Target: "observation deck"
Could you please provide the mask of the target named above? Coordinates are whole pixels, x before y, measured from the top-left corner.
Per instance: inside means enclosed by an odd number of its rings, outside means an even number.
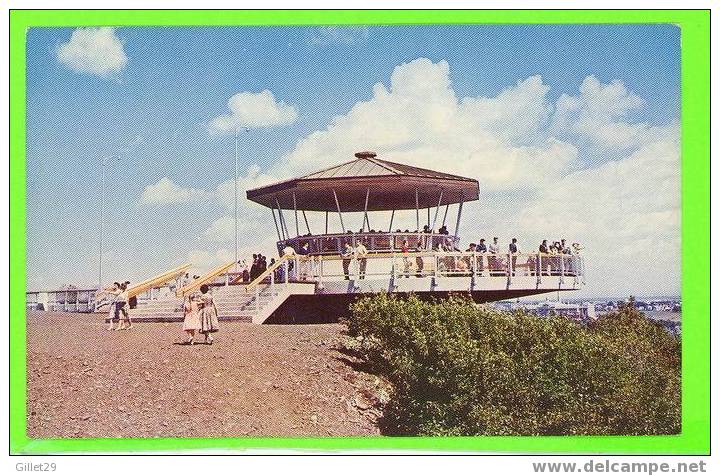
[[[585,284],[585,268],[583,258],[576,254],[523,253],[462,251],[459,235],[463,206],[479,198],[479,185],[477,180],[378,159],[374,152],[357,152],[354,160],[307,175],[247,191],[247,198],[271,209],[277,236],[278,259],[251,282],[241,282],[241,274],[234,272],[235,262],[224,263],[189,283],[180,284],[178,279],[190,265],[178,267],[134,286],[130,293],[146,295],[131,312],[136,321],[182,321],[183,298],[204,284],[212,287],[221,320],[239,320],[262,323],[333,321],[347,314],[350,303],[361,296],[381,292],[405,294],[412,293],[422,298],[443,297],[453,293],[470,295],[477,302],[495,301],[551,292],[578,290]],[[307,213],[320,213],[324,218],[324,233],[313,233]],[[350,216],[362,213],[362,227],[356,233],[346,226]],[[331,230],[329,217],[336,214],[339,227]],[[378,226],[377,212],[388,220],[386,225]],[[454,228],[449,220],[451,206],[455,207]],[[405,214],[405,223],[400,225],[400,214]]]

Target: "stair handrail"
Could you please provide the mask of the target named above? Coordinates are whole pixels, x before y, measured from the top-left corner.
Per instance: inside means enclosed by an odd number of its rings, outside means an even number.
[[[130,286],[127,290],[128,294],[128,298],[136,296],[139,294],[151,289],[159,286],[186,272],[191,267],[192,263],[188,263],[170,270],[145,280],[137,284]]]
[[[245,287],[245,291],[248,292],[257,286],[263,281],[282,264],[287,261],[292,260],[296,258],[304,257],[305,256],[289,255],[282,255],[275,263],[271,265],[261,274],[248,284]]]
[[[189,283],[176,291],[176,296],[181,297],[185,296],[188,293],[193,291],[197,289],[202,285],[210,281],[219,275],[226,271],[235,264],[235,260],[230,262],[226,263],[219,266]]]

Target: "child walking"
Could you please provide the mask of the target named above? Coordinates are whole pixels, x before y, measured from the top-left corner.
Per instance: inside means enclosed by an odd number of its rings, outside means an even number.
[[[208,285],[204,284],[200,287],[201,294],[199,299],[200,313],[200,332],[205,335],[205,343],[212,345],[213,341],[211,333],[217,332],[219,329],[217,308],[213,299],[212,295],[209,291]]]

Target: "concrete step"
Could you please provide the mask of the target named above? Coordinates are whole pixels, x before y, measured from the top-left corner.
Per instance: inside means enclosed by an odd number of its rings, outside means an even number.
[[[251,297],[255,296],[255,291],[247,292],[242,291],[240,292],[221,292],[213,294],[214,299],[231,298]],[[280,290],[272,290],[266,289],[268,290],[261,290],[259,293],[260,295],[274,293],[278,293]]]
[[[138,311],[134,310],[129,315],[134,318],[159,315],[174,315],[183,318],[184,314],[180,311],[174,311],[166,309],[155,309],[157,310]],[[247,314],[255,313],[256,309],[254,305],[249,305],[247,306],[235,306],[219,307],[218,310],[219,315],[224,315],[240,313]],[[261,304],[260,309],[265,308]]]
[[[178,311],[182,311],[182,306],[167,305],[165,306],[147,306],[139,307],[130,310],[130,312],[141,311],[154,311],[159,310]]]
[[[182,309],[183,305],[182,301],[173,301],[169,302],[156,301],[139,305],[133,310],[147,310],[175,308]],[[255,302],[255,295],[245,295],[236,297],[230,296],[215,297],[215,302],[217,306],[228,304],[233,304]],[[279,294],[275,293],[273,294],[261,294],[259,297],[261,302],[266,302],[275,298]]]
[[[154,306],[152,307],[140,307],[130,310],[130,315],[135,315],[164,313],[171,314],[175,313],[182,314],[182,308],[173,306]],[[221,303],[216,303],[219,313],[225,313],[238,309],[255,309],[256,305],[256,301],[254,300],[244,302],[232,301]],[[258,305],[262,308],[270,303],[274,299],[270,298],[261,298]]]
[[[219,301],[215,301],[216,306],[229,305],[242,305],[250,303],[253,303],[257,300],[253,298],[254,299],[239,300],[241,299],[233,300]],[[259,302],[264,303],[272,301],[275,297],[267,296],[269,297],[260,297],[258,300]]]
[[[133,319],[133,323],[160,323],[164,322],[169,323],[181,323],[183,319],[182,315],[168,314],[159,314],[157,315],[132,317]],[[242,314],[234,314],[232,315],[219,315],[218,320],[223,321],[252,322],[252,315]],[[109,319],[105,318],[105,323],[109,323]]]

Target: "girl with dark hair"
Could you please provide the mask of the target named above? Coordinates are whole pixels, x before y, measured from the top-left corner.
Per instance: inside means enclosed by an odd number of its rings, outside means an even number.
[[[213,344],[213,340],[211,333],[217,332],[219,328],[218,321],[218,312],[214,301],[212,295],[209,291],[208,285],[204,284],[200,287],[201,294],[199,298],[200,324],[201,325],[200,332],[205,335],[205,342],[209,344]]]

